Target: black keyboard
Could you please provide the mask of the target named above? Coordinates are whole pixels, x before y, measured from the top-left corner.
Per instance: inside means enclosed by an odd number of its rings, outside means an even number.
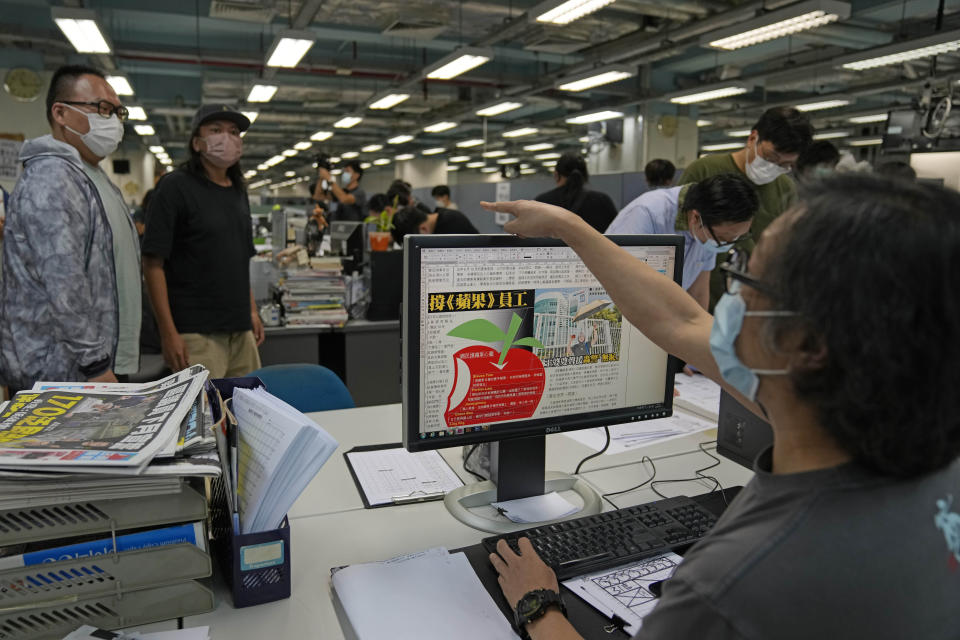
[[[482,542],[486,550],[492,553],[500,539],[505,539],[514,551],[518,553],[517,540],[522,537],[529,538],[534,548],[543,560],[553,568],[560,580],[616,567],[649,556],[669,551],[695,542],[706,534],[716,521],[716,517],[689,497],[681,496],[515,532],[486,538]]]

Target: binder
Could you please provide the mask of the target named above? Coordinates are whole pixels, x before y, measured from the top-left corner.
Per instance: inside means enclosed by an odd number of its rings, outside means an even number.
[[[415,491],[409,494],[394,497],[392,501],[378,504],[371,504],[368,498],[357,473],[350,459],[349,454],[392,449],[397,449],[401,447],[401,443],[390,443],[384,444],[357,446],[343,454],[344,460],[363,503],[364,508],[368,509],[431,501],[443,500],[445,496],[445,491],[428,492]],[[462,478],[451,468],[454,475],[462,482]],[[443,461],[448,467],[447,462]]]

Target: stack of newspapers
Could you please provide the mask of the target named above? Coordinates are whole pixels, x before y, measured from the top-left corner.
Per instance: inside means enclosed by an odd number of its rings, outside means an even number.
[[[208,373],[204,367],[197,365],[155,382],[136,384],[117,384],[82,382],[37,382],[31,390],[18,392],[0,411],[0,509],[14,497],[21,506],[25,499],[34,506],[46,500],[62,501],[65,493],[82,500],[86,494],[102,497],[130,497],[138,492],[155,493],[164,486],[176,491],[180,476],[216,476],[221,472],[203,389]],[[137,482],[119,480],[116,476],[137,476]]]
[[[335,258],[313,258],[308,265],[301,268],[289,269],[282,286],[282,301],[287,325],[296,326],[317,326],[342,325],[349,319],[344,305],[345,299],[345,284],[339,259]]]

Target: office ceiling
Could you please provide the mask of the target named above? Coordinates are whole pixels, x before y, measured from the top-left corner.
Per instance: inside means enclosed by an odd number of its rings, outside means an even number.
[[[703,145],[736,141],[727,131],[748,128],[766,106],[840,99],[847,105],[811,112],[820,130],[868,135],[870,124],[851,126],[849,117],[879,113],[914,100],[935,71],[935,83],[949,82],[960,69],[960,55],[952,54],[858,72],[838,67],[840,57],[903,41],[960,28],[960,0],[851,0],[849,17],[819,28],[732,51],[718,51],[700,43],[703,36],[798,3],[787,0],[619,0],[567,26],[542,25],[530,19],[535,0],[99,0],[76,1],[0,0],[0,66],[52,69],[65,62],[87,62],[127,76],[136,94],[125,101],[142,106],[157,134],[139,137],[129,130],[126,144],[163,145],[176,162],[183,156],[191,115],[201,102],[229,102],[260,114],[245,139],[246,165],[259,164],[324,129],[335,135],[258,174],[255,180],[291,172],[305,176],[318,149],[337,155],[379,143],[386,148],[359,156],[370,162],[443,146],[450,154],[480,156],[479,150],[502,150],[540,167],[523,145],[552,142],[557,150],[581,147],[588,127],[565,122],[573,114],[611,108],[633,116],[645,108],[710,121],[700,130]],[[52,6],[92,9],[113,46],[109,55],[79,55],[52,21]],[[492,61],[451,80],[423,80],[423,68],[462,46],[486,47],[493,51]],[[288,28],[311,31],[316,43],[294,69],[267,68],[264,62],[277,33]],[[557,82],[614,62],[636,73],[630,78],[578,93],[559,91]],[[669,95],[732,80],[749,82],[743,95],[685,106],[670,104]],[[411,93],[411,98],[385,112],[367,109],[372,99],[392,89]],[[488,119],[474,115],[477,108],[506,99],[522,102],[524,107]],[[280,87],[268,104],[245,104],[248,92],[256,82]],[[361,124],[349,129],[333,129],[333,123],[349,113],[364,116]],[[445,119],[459,125],[441,133],[424,133],[423,127]],[[506,139],[501,133],[525,125],[539,130],[534,135]],[[481,137],[486,145],[464,151],[456,142]],[[414,140],[393,146],[386,139],[405,133]]]

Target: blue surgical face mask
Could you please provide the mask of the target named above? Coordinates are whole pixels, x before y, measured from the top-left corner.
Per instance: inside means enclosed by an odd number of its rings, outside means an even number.
[[[735,242],[720,244],[714,239],[701,218],[700,219],[700,224],[703,231],[707,238],[705,241],[701,241],[697,235],[691,231],[691,234],[699,246],[714,254],[719,254],[727,252],[734,247]]]
[[[786,375],[790,371],[786,369],[752,369],[743,364],[736,355],[735,342],[741,330],[745,316],[769,317],[794,316],[796,312],[771,310],[757,311],[748,311],[744,300],[738,292],[733,294],[725,293],[716,304],[714,311],[714,320],[711,332],[710,343],[711,352],[718,366],[720,373],[724,380],[751,401],[756,401],[756,397],[760,375]]]

